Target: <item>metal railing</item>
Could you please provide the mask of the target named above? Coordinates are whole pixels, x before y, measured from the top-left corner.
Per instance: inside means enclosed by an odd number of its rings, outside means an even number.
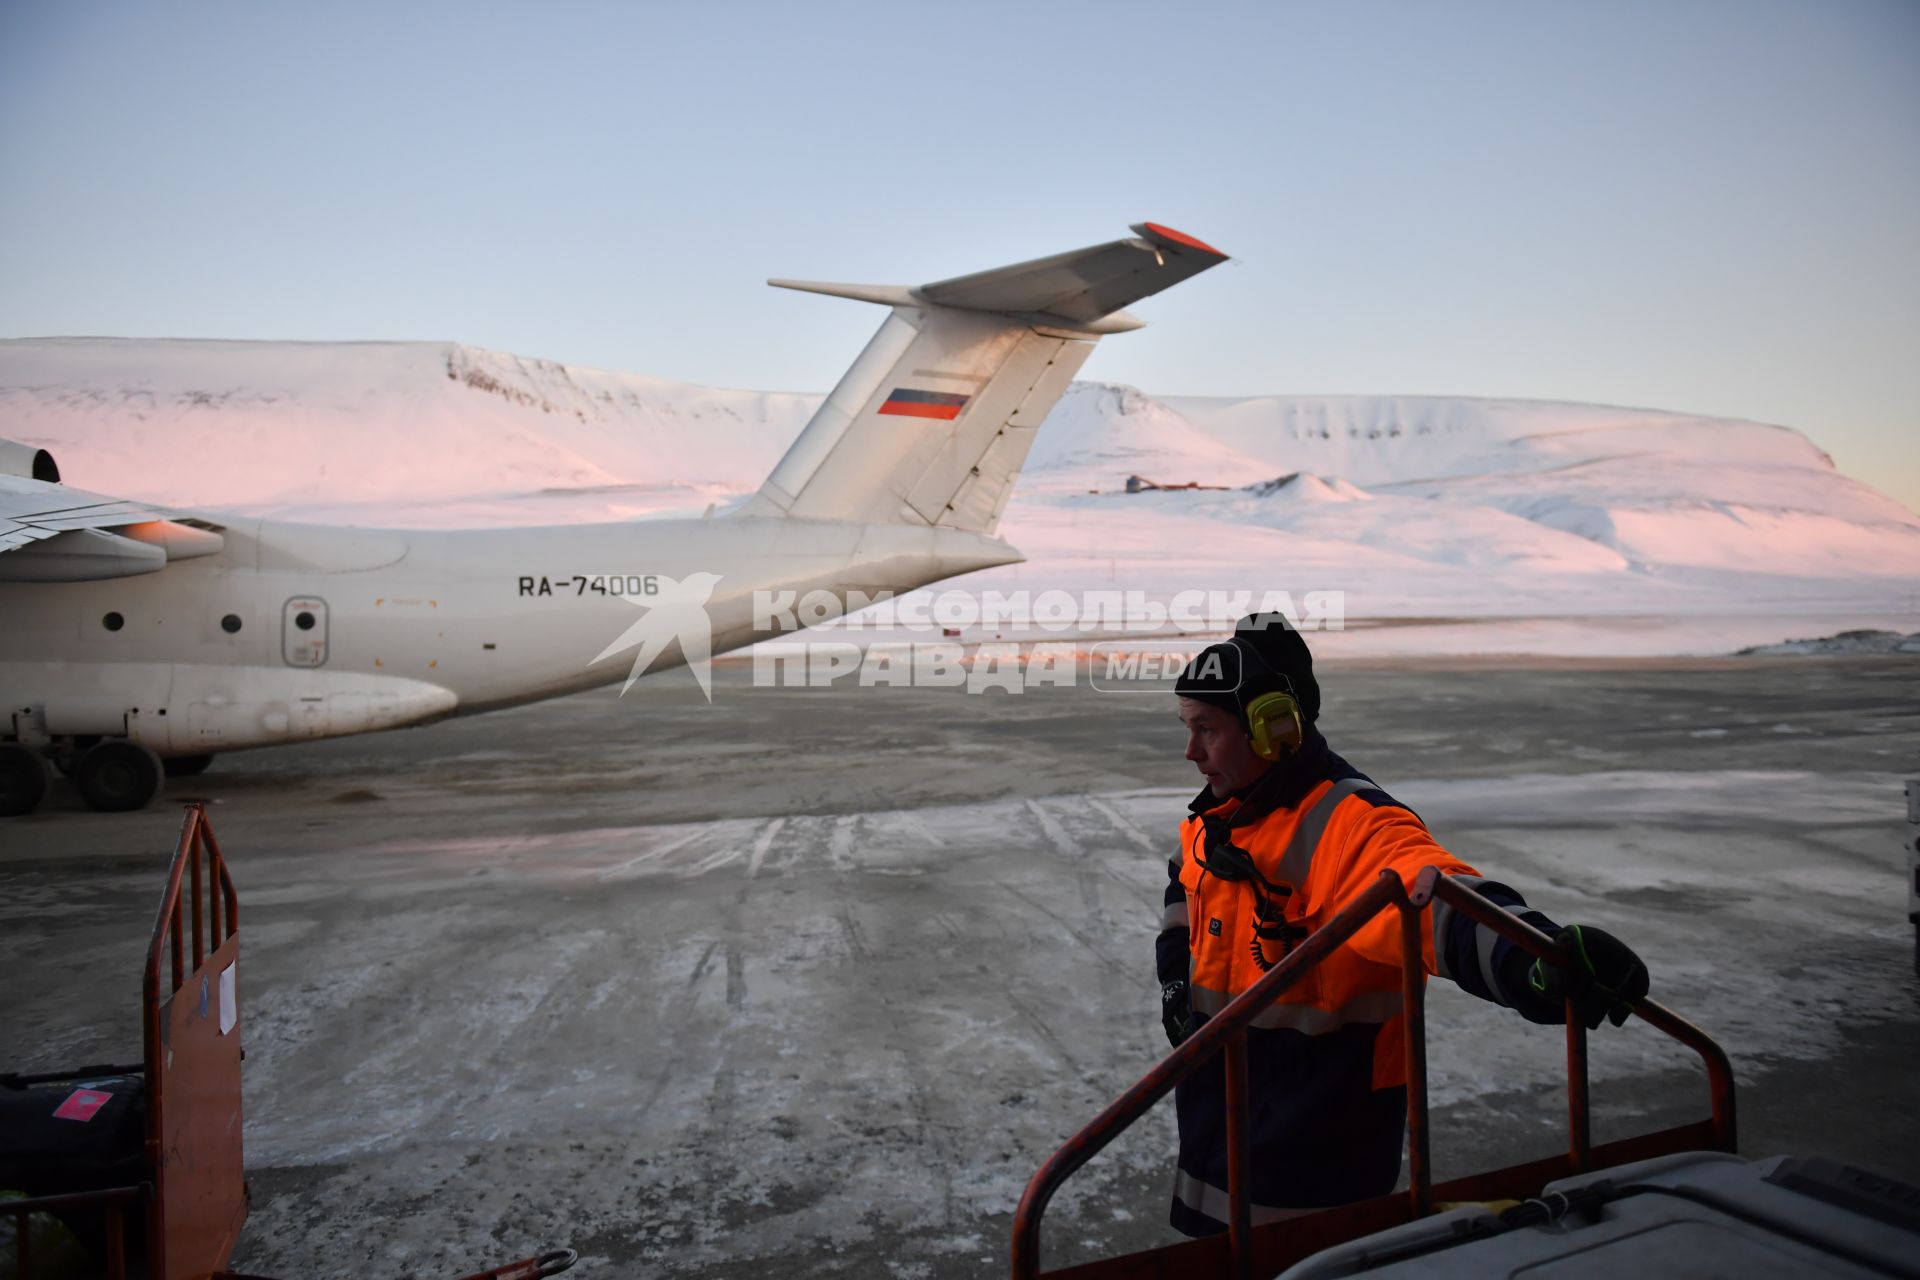
[[[234,884],[202,803],[188,803],[150,938],[143,982],[143,1028],[147,1091],[147,1152],[153,1187],[147,1242],[150,1267],[164,1276],[202,1274],[225,1264],[247,1212],[241,1131],[238,993],[227,986],[238,959],[238,907]]]
[[[1427,1215],[1435,1202],[1427,1111],[1422,913],[1435,898],[1535,955],[1558,964],[1568,960],[1550,937],[1430,866],[1421,872],[1411,893],[1391,870],[1185,1041],[1056,1152],[1031,1179],[1014,1216],[1011,1271],[1016,1280],[1040,1276],[1041,1225],[1048,1203],[1062,1184],[1153,1105],[1219,1054],[1225,1054],[1229,1213],[1225,1257],[1219,1257],[1218,1237],[1072,1269],[1075,1276],[1171,1274],[1176,1255],[1186,1249],[1223,1263],[1235,1280],[1250,1280],[1258,1260],[1267,1274],[1322,1247]],[[1402,990],[1406,1035],[1408,1186],[1405,1192],[1255,1229],[1251,1226],[1246,1032],[1255,1019],[1307,973],[1389,907],[1398,910],[1402,945]],[[1729,1152],[1736,1150],[1734,1081],[1727,1055],[1708,1035],[1649,998],[1634,1003],[1633,1014],[1700,1055],[1709,1076],[1712,1119],[1596,1149],[1591,1140],[1586,1031],[1569,998],[1566,1020],[1569,1139],[1567,1155],[1459,1180],[1442,1188],[1460,1199],[1486,1198],[1519,1182],[1532,1182],[1525,1195],[1555,1177],[1702,1145]]]
[[[128,1204],[139,1205],[145,1201],[149,1191],[145,1184],[0,1202],[0,1209],[13,1218],[15,1232],[15,1274],[23,1280],[32,1280],[34,1262],[31,1238],[31,1215],[76,1209],[99,1212],[103,1221],[103,1237],[106,1254],[104,1269],[105,1280],[126,1280],[125,1218]]]
[[[202,803],[188,803],[149,945],[144,980],[146,1046],[151,1066],[154,1049],[159,1046],[159,1006],[183,986],[188,974],[202,967],[206,959],[238,931],[236,892]],[[191,939],[182,939],[190,910]],[[171,960],[165,967],[170,981],[162,990],[164,960]],[[182,942],[190,942],[191,966],[186,965],[187,946]]]

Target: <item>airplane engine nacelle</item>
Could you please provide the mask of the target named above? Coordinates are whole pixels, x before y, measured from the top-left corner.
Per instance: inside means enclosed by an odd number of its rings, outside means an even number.
[[[47,450],[10,440],[0,439],[0,474],[14,475],[50,483],[59,483],[60,473],[54,458]]]

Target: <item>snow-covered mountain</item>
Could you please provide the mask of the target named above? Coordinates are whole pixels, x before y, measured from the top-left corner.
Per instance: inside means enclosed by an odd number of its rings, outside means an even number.
[[[1920,522],[1909,508],[1834,469],[1831,459],[1796,430],[1747,422],[1601,406],[1431,398],[1263,398],[1242,401],[1182,398],[1167,402],[1209,432],[1273,463],[1344,477],[1381,494],[1459,501],[1500,510],[1617,550],[1630,563],[1698,566],[1749,571],[1912,577],[1920,560],[1912,535]]]
[[[1079,382],[1063,398],[1041,433],[1001,532],[1030,558],[977,585],[1170,592],[1189,587],[1345,591],[1350,619],[1506,618],[1498,632],[1397,625],[1391,637],[1343,641],[1355,651],[1511,648],[1585,652],[1709,651],[1803,634],[1823,623],[1911,628],[1920,609],[1920,515],[1836,469],[1805,436],[1783,427],[1604,406],[1420,397],[1153,398],[1129,387]],[[52,449],[70,483],[102,492],[196,507],[332,522],[413,527],[618,520],[723,506],[756,488],[818,404],[820,396],[711,389],[444,344],[25,339],[0,342],[0,435]],[[1125,492],[1127,476],[1224,489]],[[1599,629],[1566,620],[1613,618]]]
[[[448,343],[330,343],[85,339],[0,340],[0,436],[43,444],[54,452],[69,483],[109,493],[298,518],[406,525],[617,519],[655,509],[664,500],[722,500],[757,485],[821,397],[718,390],[507,355]],[[603,502],[533,503],[528,511],[493,502],[548,492],[614,491]]]

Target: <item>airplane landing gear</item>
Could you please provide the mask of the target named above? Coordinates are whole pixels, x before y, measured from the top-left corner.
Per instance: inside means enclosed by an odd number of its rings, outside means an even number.
[[[66,742],[56,742],[49,753],[49,759],[61,777],[71,780],[75,777],[78,761],[84,753],[101,740],[99,736],[78,736]]]
[[[196,776],[206,771],[214,759],[214,754],[208,753],[196,755],[167,757],[163,762],[165,774],[168,778]]]
[[[97,740],[60,751],[51,761],[65,776],[72,778],[90,810],[119,813],[144,808],[157,796],[167,776],[191,776],[205,770],[214,758],[211,754],[182,757],[163,762],[151,749],[126,739]],[[40,806],[49,788],[48,757],[18,742],[0,742],[0,816],[28,815]]]
[[[149,748],[125,739],[110,739],[94,745],[77,762],[74,779],[87,805],[97,811],[122,812],[143,808],[153,800],[160,790],[165,774],[161,759]]]
[[[34,751],[15,743],[0,743],[0,816],[16,816],[31,813],[43,800],[49,785],[45,761]]]

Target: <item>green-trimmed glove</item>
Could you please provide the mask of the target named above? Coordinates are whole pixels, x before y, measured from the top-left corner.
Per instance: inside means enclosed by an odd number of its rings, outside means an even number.
[[[1539,1002],[1542,1010],[1561,1007],[1569,997],[1580,1020],[1590,1029],[1597,1029],[1604,1019],[1619,1027],[1628,1018],[1632,1005],[1648,995],[1650,971],[1633,950],[1611,934],[1595,926],[1569,925],[1559,930],[1554,939],[1573,959],[1567,967],[1537,959],[1526,972],[1527,995]]]

